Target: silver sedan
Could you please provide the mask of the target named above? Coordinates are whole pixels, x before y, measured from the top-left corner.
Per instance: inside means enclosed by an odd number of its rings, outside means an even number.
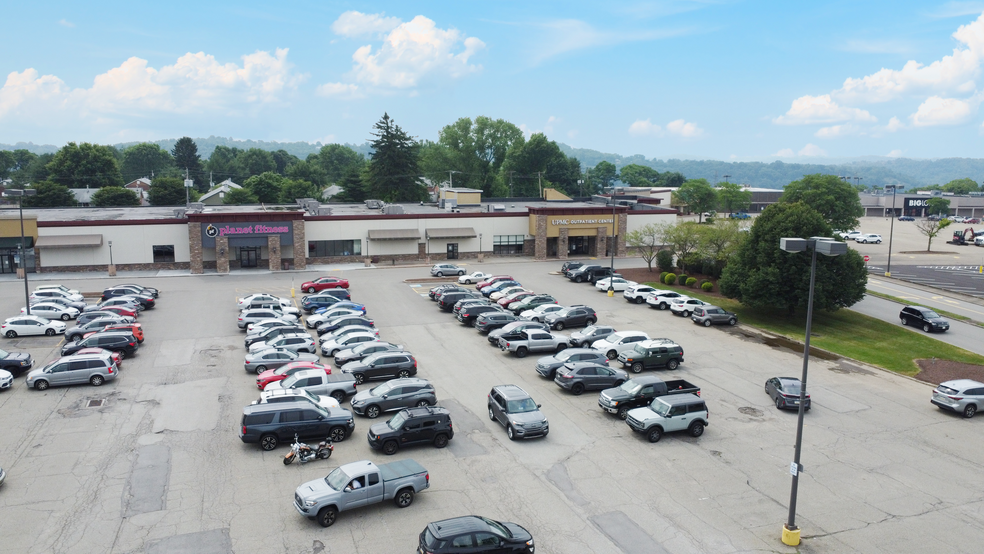
[[[248,372],[259,374],[268,369],[276,369],[288,363],[297,361],[320,362],[319,356],[315,354],[303,353],[296,353],[291,351],[279,349],[269,349],[259,352],[246,354],[244,365],[244,369]]]

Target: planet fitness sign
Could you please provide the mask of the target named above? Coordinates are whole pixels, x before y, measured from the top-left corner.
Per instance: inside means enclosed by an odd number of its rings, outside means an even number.
[[[202,247],[215,247],[215,238],[220,237],[228,237],[230,241],[230,246],[264,246],[268,244],[268,236],[277,234],[280,238],[280,244],[285,245],[293,244],[293,236],[292,221],[279,221],[275,222],[223,223],[202,223]]]

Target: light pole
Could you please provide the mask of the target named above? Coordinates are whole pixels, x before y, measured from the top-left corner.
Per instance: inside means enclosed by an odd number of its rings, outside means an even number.
[[[20,220],[21,240],[19,246],[20,254],[19,261],[19,265],[24,274],[25,306],[26,314],[31,315],[29,295],[29,288],[26,263],[26,257],[25,238],[23,216],[22,204],[24,196],[32,196],[36,194],[36,189],[5,189],[2,196],[11,197],[18,197],[19,215]]]
[[[111,277],[116,275],[115,266],[113,262],[112,249],[112,240],[108,241],[109,253],[110,263],[108,269],[108,273]]]
[[[726,174],[721,176],[726,179],[726,183],[729,183],[729,178],[732,176],[728,174]]]
[[[890,233],[888,251],[888,260],[885,275],[886,277],[890,277],[892,245],[892,241],[894,230],[894,223],[896,216],[895,210],[896,208],[896,195],[899,185],[893,184],[885,186],[891,186],[893,191],[892,210],[892,214],[890,228]]]
[[[614,276],[614,254],[617,247],[617,232],[618,228],[616,220],[616,189],[614,183],[612,185],[612,196],[613,216],[612,223],[613,227],[611,253],[610,251],[611,258],[610,267],[609,284],[607,293],[609,297],[614,297],[614,291],[613,284]]]
[[[803,360],[794,459],[790,467],[792,478],[788,519],[782,530],[782,542],[787,545],[794,546],[800,544],[800,529],[795,526],[796,507],[799,473],[803,471],[800,461],[807,389],[808,364],[809,358],[815,284],[815,276],[818,252],[831,257],[846,254],[848,249],[846,243],[825,237],[812,237],[808,239],[796,238],[780,238],[780,248],[787,252],[796,252],[811,251],[810,279]]]

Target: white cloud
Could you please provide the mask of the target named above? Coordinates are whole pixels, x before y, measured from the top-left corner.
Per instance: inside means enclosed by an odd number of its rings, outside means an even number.
[[[650,119],[642,120],[640,119],[631,124],[628,130],[629,134],[637,136],[659,135],[662,131],[660,126],[652,123]]]
[[[547,121],[544,127],[544,133],[552,133],[554,130],[553,124],[559,123],[563,120],[554,116],[550,116]]]
[[[51,115],[51,111],[66,110],[70,115],[99,118],[116,114],[143,116],[156,112],[185,114],[218,111],[229,113],[238,112],[250,105],[276,103],[284,92],[297,86],[306,76],[293,72],[291,64],[287,62],[288,49],[277,49],[274,55],[262,50],[242,56],[242,65],[231,63],[221,64],[211,55],[202,52],[184,54],[173,64],[156,69],[148,66],[147,60],[131,57],[118,66],[94,78],[92,87],[71,89],[58,77],[51,75],[40,76],[34,68],[9,74],[0,94],[0,117],[11,114],[27,116],[34,114]]]
[[[903,153],[903,151],[899,149],[894,149],[889,152],[886,156],[892,158],[897,158],[902,157]]]
[[[59,20],[58,23],[60,25],[69,28],[74,28],[75,24],[63,18],[63,19]]]
[[[919,107],[915,113],[909,116],[913,126],[918,127],[945,125],[953,125],[965,122],[970,117],[972,110],[970,103],[954,98],[942,98],[938,96],[932,96],[924,101]]]
[[[910,94],[938,92],[972,92],[975,87],[974,79],[979,75],[981,65],[984,60],[984,12],[974,22],[961,26],[951,36],[966,47],[954,48],[953,53],[926,66],[914,60],[910,60],[899,70],[883,68],[879,71],[861,78],[847,78],[841,89],[833,92],[834,96],[840,100],[850,102],[885,102]]]
[[[321,96],[347,99],[363,97],[358,85],[353,84],[339,83],[325,83],[317,87],[316,93]]]
[[[388,33],[375,51],[373,45],[365,45],[358,48],[352,56],[354,62],[351,80],[371,87],[405,89],[414,88],[427,79],[436,80],[461,77],[482,70],[481,66],[469,63],[471,58],[485,47],[485,43],[474,37],[466,37],[458,30],[437,28],[434,21],[419,15],[409,22],[401,22],[394,18],[383,18],[378,15],[367,15],[356,12],[346,12],[332,25],[332,29],[344,36],[353,36],[371,33]]]
[[[843,124],[841,125],[837,125],[821,128],[813,135],[819,138],[830,139],[851,135],[858,133],[858,129],[856,126],[849,124]]]
[[[566,135],[569,139],[573,139],[577,137],[579,135],[579,131],[577,130],[569,130]]]
[[[890,120],[885,129],[890,132],[895,132],[905,127],[904,125],[898,118],[893,116]]]
[[[815,145],[808,143],[805,147],[798,152],[798,156],[802,156],[817,157],[827,156],[827,152]]]
[[[340,36],[355,37],[377,35],[382,35],[401,25],[401,19],[394,17],[385,17],[381,14],[365,14],[355,11],[349,11],[342,14],[331,26],[331,30]]]
[[[664,29],[637,31],[629,31],[624,29],[610,30],[600,30],[585,21],[573,19],[559,19],[540,24],[529,34],[539,41],[528,49],[529,58],[535,66],[546,60],[569,52],[588,49],[600,46],[607,46],[631,42],[650,41],[686,35],[699,31],[694,28]]]
[[[681,119],[680,119],[669,122],[666,126],[667,131],[673,134],[686,138],[698,138],[705,132],[695,124]]]
[[[791,148],[787,148],[777,151],[773,156],[782,157],[794,157],[795,153]]]
[[[831,99],[830,95],[811,96],[806,95],[794,100],[788,112],[784,115],[773,119],[773,123],[791,125],[804,124],[831,123],[845,121],[873,122],[877,119],[865,110],[841,106]]]

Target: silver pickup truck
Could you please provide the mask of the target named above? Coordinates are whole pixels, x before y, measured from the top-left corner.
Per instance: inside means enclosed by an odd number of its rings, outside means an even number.
[[[513,339],[500,338],[498,344],[501,350],[512,352],[518,357],[523,358],[530,352],[559,352],[569,345],[569,336],[538,329],[524,329],[518,333],[519,338]]]
[[[323,527],[331,526],[335,521],[339,512],[393,499],[398,507],[405,508],[412,504],[415,494],[429,487],[429,472],[411,458],[378,466],[370,461],[353,462],[335,469],[324,478],[304,483],[295,490],[294,506],[301,515],[316,520]]]

